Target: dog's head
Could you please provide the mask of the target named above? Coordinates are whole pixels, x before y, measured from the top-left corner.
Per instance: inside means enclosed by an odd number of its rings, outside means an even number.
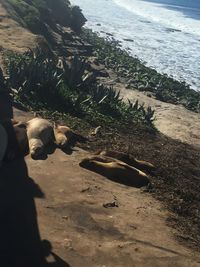
[[[31,139],[30,141],[29,139],[29,144],[30,154],[33,159],[36,159],[41,156],[44,152],[44,146],[41,140],[39,139]]]

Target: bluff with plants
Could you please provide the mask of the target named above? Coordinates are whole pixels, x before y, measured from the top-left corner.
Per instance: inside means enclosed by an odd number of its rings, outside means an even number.
[[[30,51],[22,55],[20,54],[7,53],[6,58],[9,77],[9,84],[12,89],[13,95],[15,100],[25,106],[37,111],[46,110],[53,113],[64,114],[69,114],[81,118],[95,125],[102,124],[100,125],[120,123],[135,124],[147,127],[153,128],[153,121],[154,111],[149,108],[146,110],[136,102],[135,104],[130,103],[126,104],[120,96],[119,92],[117,92],[111,87],[106,87],[97,83],[94,77],[91,80],[91,75],[87,70],[87,65],[84,60],[75,56],[69,61],[63,61],[56,56],[51,57],[39,49],[34,51]]]
[[[80,32],[81,28],[84,24],[86,20],[78,6],[72,6],[68,0],[11,0],[3,1],[3,3],[7,8],[11,15],[14,16],[17,21],[23,26],[27,27],[35,33],[39,33],[43,32],[49,28],[47,27],[55,27],[56,23],[62,26],[67,26],[72,28],[75,32]]]
[[[128,86],[133,89],[137,89],[141,91],[148,91],[152,92],[155,98],[162,101],[171,103],[176,104],[181,104],[188,109],[196,112],[200,112],[200,93],[193,90],[184,82],[177,81],[170,77],[166,75],[160,74],[155,70],[145,66],[139,59],[130,56],[128,52],[121,49],[119,43],[111,37],[105,39],[99,36],[95,33],[88,29],[85,29],[82,34],[82,38],[86,40],[94,46],[95,50],[94,54],[98,57],[99,61],[107,67],[113,69],[118,75],[120,77],[127,79]]]

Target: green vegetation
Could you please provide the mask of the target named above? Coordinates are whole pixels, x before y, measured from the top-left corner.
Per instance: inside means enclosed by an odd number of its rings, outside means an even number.
[[[181,104],[188,109],[196,112],[200,112],[200,93],[190,89],[188,85],[184,82],[180,82],[173,79],[165,75],[157,73],[157,71],[148,67],[143,64],[136,58],[131,57],[128,52],[121,49],[119,43],[112,38],[105,39],[100,37],[95,33],[88,29],[84,29],[82,33],[82,38],[87,41],[95,47],[94,53],[103,64],[107,67],[112,69],[120,76],[128,79],[131,87],[143,91],[149,91],[153,92],[154,96],[158,99],[162,101],[177,104]]]
[[[34,6],[29,4],[28,1],[18,0],[8,0],[9,4],[10,3],[14,10],[19,16],[25,27],[26,26],[27,26],[34,31],[40,26],[40,14],[39,9]],[[42,4],[42,1],[41,2]]]
[[[35,33],[39,33],[43,31],[47,31],[46,25],[49,25],[51,27],[57,23],[61,25],[66,26],[72,27],[75,31],[79,32],[81,28],[84,24],[86,20],[82,14],[80,8],[76,6],[72,6],[68,0],[33,0],[35,1],[29,0],[9,0],[5,5],[9,4],[12,8],[9,7],[8,10],[12,16],[20,22],[24,26],[28,28]]]
[[[44,110],[54,113],[67,114],[84,119],[88,123],[95,125],[121,124],[120,123],[140,125],[153,130],[153,120],[154,112],[150,107],[146,110],[136,102],[135,104],[130,103],[126,104],[121,98],[119,93],[114,91],[113,88],[104,86],[96,83],[95,78],[91,81],[86,69],[86,63],[80,58],[76,57],[70,62],[65,62],[55,57],[50,57],[44,54],[39,48],[34,51],[29,51],[22,55],[20,54],[6,53],[8,73],[10,77],[9,80],[10,86],[13,90],[15,100],[19,102],[33,110],[39,111]]]

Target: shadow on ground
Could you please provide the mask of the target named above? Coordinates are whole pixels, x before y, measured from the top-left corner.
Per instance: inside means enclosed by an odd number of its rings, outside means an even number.
[[[20,159],[12,162],[4,164],[0,171],[0,208],[1,212],[0,225],[0,234],[1,238],[0,247],[0,265],[4,267],[13,267],[17,266],[24,267],[40,267],[47,266],[68,267],[69,265],[52,252],[50,242],[41,240],[37,220],[37,213],[34,198],[44,198],[44,195],[40,188],[28,175],[28,171],[24,159]],[[47,264],[46,257],[51,254],[53,256],[55,261]]]
[[[28,175],[28,170],[24,158],[22,157],[12,161],[4,163],[0,170],[0,238],[0,266],[5,267],[69,267],[69,264],[64,261],[52,251],[51,243],[48,241],[42,241],[40,235],[37,220],[37,212],[34,198],[44,198],[44,194],[40,188]],[[7,92],[0,93],[0,122],[7,125],[6,129],[7,129],[9,143],[8,152],[8,156],[14,152],[17,146],[13,127],[10,120],[13,116],[11,102]],[[50,254],[54,260],[49,264],[46,259]]]

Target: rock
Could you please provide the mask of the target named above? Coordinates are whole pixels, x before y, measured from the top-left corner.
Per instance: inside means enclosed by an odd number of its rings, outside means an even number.
[[[116,201],[112,201],[114,202],[111,202],[103,204],[104,209],[105,208],[108,208],[119,207],[118,203]]]
[[[67,220],[68,218],[68,216],[62,216],[63,219]]]
[[[126,84],[125,87],[126,89],[130,89],[132,87],[131,84]]]
[[[122,40],[129,42],[135,42],[133,41],[135,40],[126,38]]]
[[[114,35],[110,33],[108,33],[106,32],[107,37],[108,36],[112,36],[113,38]]]
[[[82,10],[77,6],[73,6],[71,10],[72,15],[72,19],[71,26],[73,30],[79,33],[80,32],[82,27],[85,23],[87,21],[83,14],[82,15]]]

